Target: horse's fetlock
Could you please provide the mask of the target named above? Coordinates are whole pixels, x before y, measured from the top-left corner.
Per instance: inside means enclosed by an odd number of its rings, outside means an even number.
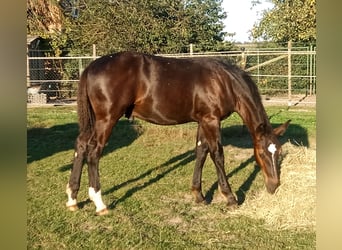
[[[74,211],[77,209],[76,193],[72,191],[72,189],[70,187],[69,182],[66,187],[66,191],[68,198],[68,202],[67,200],[66,205],[69,209],[69,210]]]

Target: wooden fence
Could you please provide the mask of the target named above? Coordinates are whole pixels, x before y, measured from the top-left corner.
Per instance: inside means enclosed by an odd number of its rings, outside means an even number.
[[[291,105],[293,94],[312,95],[316,95],[316,51],[314,47],[292,47],[290,42],[287,48],[245,48],[235,51],[214,52],[202,53],[194,53],[190,49],[190,53],[182,54],[164,54],[161,56],[174,57],[213,57],[217,59],[234,63],[250,73],[260,90],[261,94],[272,96],[278,95],[287,96],[289,105]],[[48,96],[47,100],[58,99],[66,99],[75,98],[77,83],[81,73],[86,66],[93,60],[99,57],[94,46],[92,56],[66,57],[27,57],[28,68],[27,77],[27,84],[28,88],[36,88],[39,93],[44,93]]]

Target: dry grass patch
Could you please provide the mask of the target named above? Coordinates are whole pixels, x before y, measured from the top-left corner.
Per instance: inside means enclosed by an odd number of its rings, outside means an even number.
[[[243,204],[240,208],[233,212],[233,214],[240,215],[245,215],[255,219],[262,219],[270,229],[275,229],[279,230],[286,229],[311,229],[315,230],[316,222],[316,151],[302,146],[295,146],[290,143],[283,144],[283,149],[286,155],[282,163],[281,176],[281,184],[274,195],[269,195],[265,189],[253,196],[248,196]]]

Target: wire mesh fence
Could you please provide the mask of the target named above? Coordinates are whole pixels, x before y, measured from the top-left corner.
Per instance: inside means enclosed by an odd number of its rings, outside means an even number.
[[[289,50],[285,48],[261,49],[243,49],[236,51],[232,51],[208,53],[165,54],[161,56],[174,57],[213,57],[227,62],[236,64],[245,70],[248,71],[256,83],[262,95],[267,95],[271,96],[280,95],[287,95],[291,90],[291,94],[312,95],[316,94],[316,52],[314,47],[296,47]],[[99,57],[94,55],[92,56],[68,57],[27,57],[27,74],[28,102],[33,102],[32,95],[41,94],[45,94],[47,103],[56,100],[76,99],[77,86],[81,73],[90,62]],[[45,98],[40,98],[43,103]]]
[[[76,97],[77,84],[82,71],[94,58],[92,57],[28,57],[28,67],[27,86],[33,90],[29,91],[29,94],[42,93],[47,96],[47,101],[58,99],[70,99]]]

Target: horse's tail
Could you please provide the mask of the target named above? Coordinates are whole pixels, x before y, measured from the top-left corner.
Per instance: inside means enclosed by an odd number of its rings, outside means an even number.
[[[83,72],[80,78],[80,80],[78,84],[77,101],[77,109],[78,113],[79,129],[80,133],[90,133],[94,127],[95,119],[94,113],[88,96],[87,89],[88,76],[88,72],[87,67]]]

